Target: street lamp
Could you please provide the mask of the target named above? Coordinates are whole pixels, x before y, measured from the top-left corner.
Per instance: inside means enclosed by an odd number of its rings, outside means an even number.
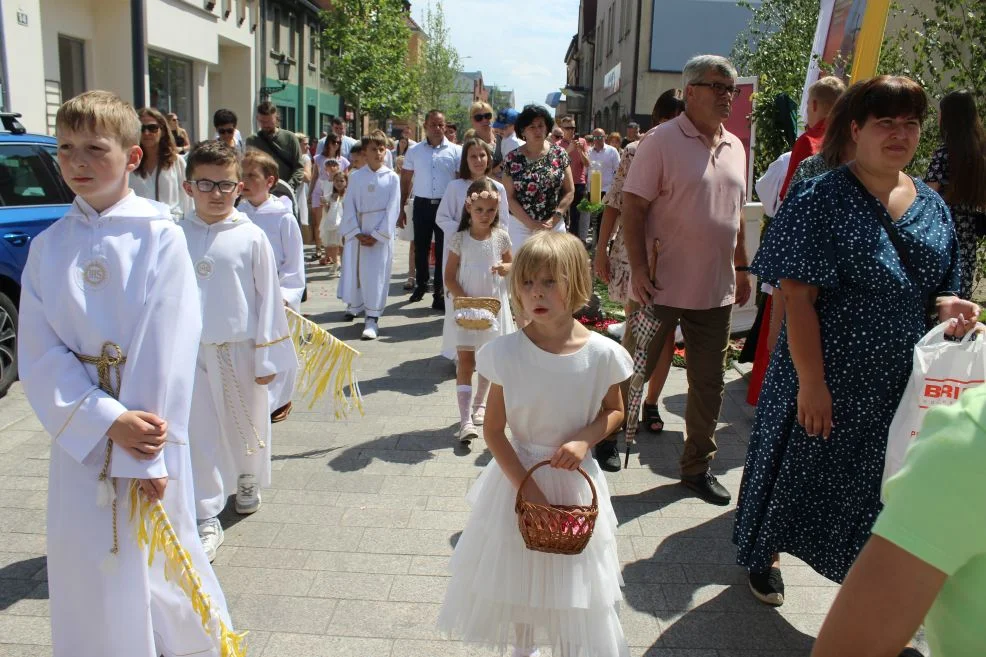
[[[278,86],[274,87],[262,87],[260,90],[260,96],[263,98],[269,98],[272,94],[280,92],[286,88],[285,82],[290,78],[291,61],[286,56],[282,56],[280,60],[276,64],[278,80],[282,83]]]

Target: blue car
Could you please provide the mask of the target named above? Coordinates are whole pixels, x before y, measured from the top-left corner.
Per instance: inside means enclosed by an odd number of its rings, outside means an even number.
[[[4,128],[0,132],[0,396],[4,395],[17,377],[17,330],[21,275],[27,259],[30,243],[34,237],[65,214],[74,196],[62,179],[56,159],[56,140],[49,136],[28,133],[18,121],[20,114],[0,113],[0,122]]]

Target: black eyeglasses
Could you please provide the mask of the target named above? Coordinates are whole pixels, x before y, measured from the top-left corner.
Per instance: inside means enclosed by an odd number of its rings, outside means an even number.
[[[235,134],[236,129],[234,128],[218,128],[217,133],[221,135],[230,135]]]
[[[692,86],[705,87],[711,88],[717,95],[728,95],[734,99],[741,91],[738,87],[731,85],[727,85],[717,82],[698,82],[696,83],[691,83]]]
[[[231,194],[236,188],[239,182],[227,180],[219,181],[214,181],[207,179],[200,179],[196,180],[189,180],[188,182],[196,187],[200,192],[207,193],[211,193],[214,189],[218,187],[219,191],[224,194]]]
[[[141,124],[141,133],[145,133],[147,132],[152,133],[156,133],[160,131],[160,125],[155,123],[153,124]]]
[[[480,122],[484,120],[490,120],[494,117],[492,113],[484,113],[478,114],[473,115],[473,119],[477,122]]]

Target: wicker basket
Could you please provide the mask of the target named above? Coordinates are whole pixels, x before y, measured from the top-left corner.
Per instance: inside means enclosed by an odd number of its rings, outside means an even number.
[[[456,297],[453,302],[454,310],[471,309],[488,310],[494,317],[498,315],[501,307],[501,303],[499,299],[492,297]],[[488,330],[492,327],[492,323],[488,320],[484,319],[469,319],[456,317],[456,324],[462,328],[473,330]]]
[[[572,505],[553,505],[546,506],[526,501],[522,496],[523,487],[536,470],[551,463],[548,459],[536,464],[528,471],[517,492],[515,508],[520,532],[528,549],[541,552],[569,555],[576,555],[583,551],[592,536],[599,508],[596,488],[587,473],[581,467],[577,470],[588,482],[592,495],[592,500],[590,506]]]

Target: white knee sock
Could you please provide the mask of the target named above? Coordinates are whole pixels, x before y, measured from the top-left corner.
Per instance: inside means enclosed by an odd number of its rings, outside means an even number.
[[[465,424],[470,421],[470,405],[472,397],[472,385],[457,385],[456,389],[457,395],[458,405],[460,413],[460,423]]]
[[[481,375],[478,375],[478,382],[477,382],[475,398],[473,404],[473,409],[477,409],[486,406],[486,398],[490,385],[490,381]]]

